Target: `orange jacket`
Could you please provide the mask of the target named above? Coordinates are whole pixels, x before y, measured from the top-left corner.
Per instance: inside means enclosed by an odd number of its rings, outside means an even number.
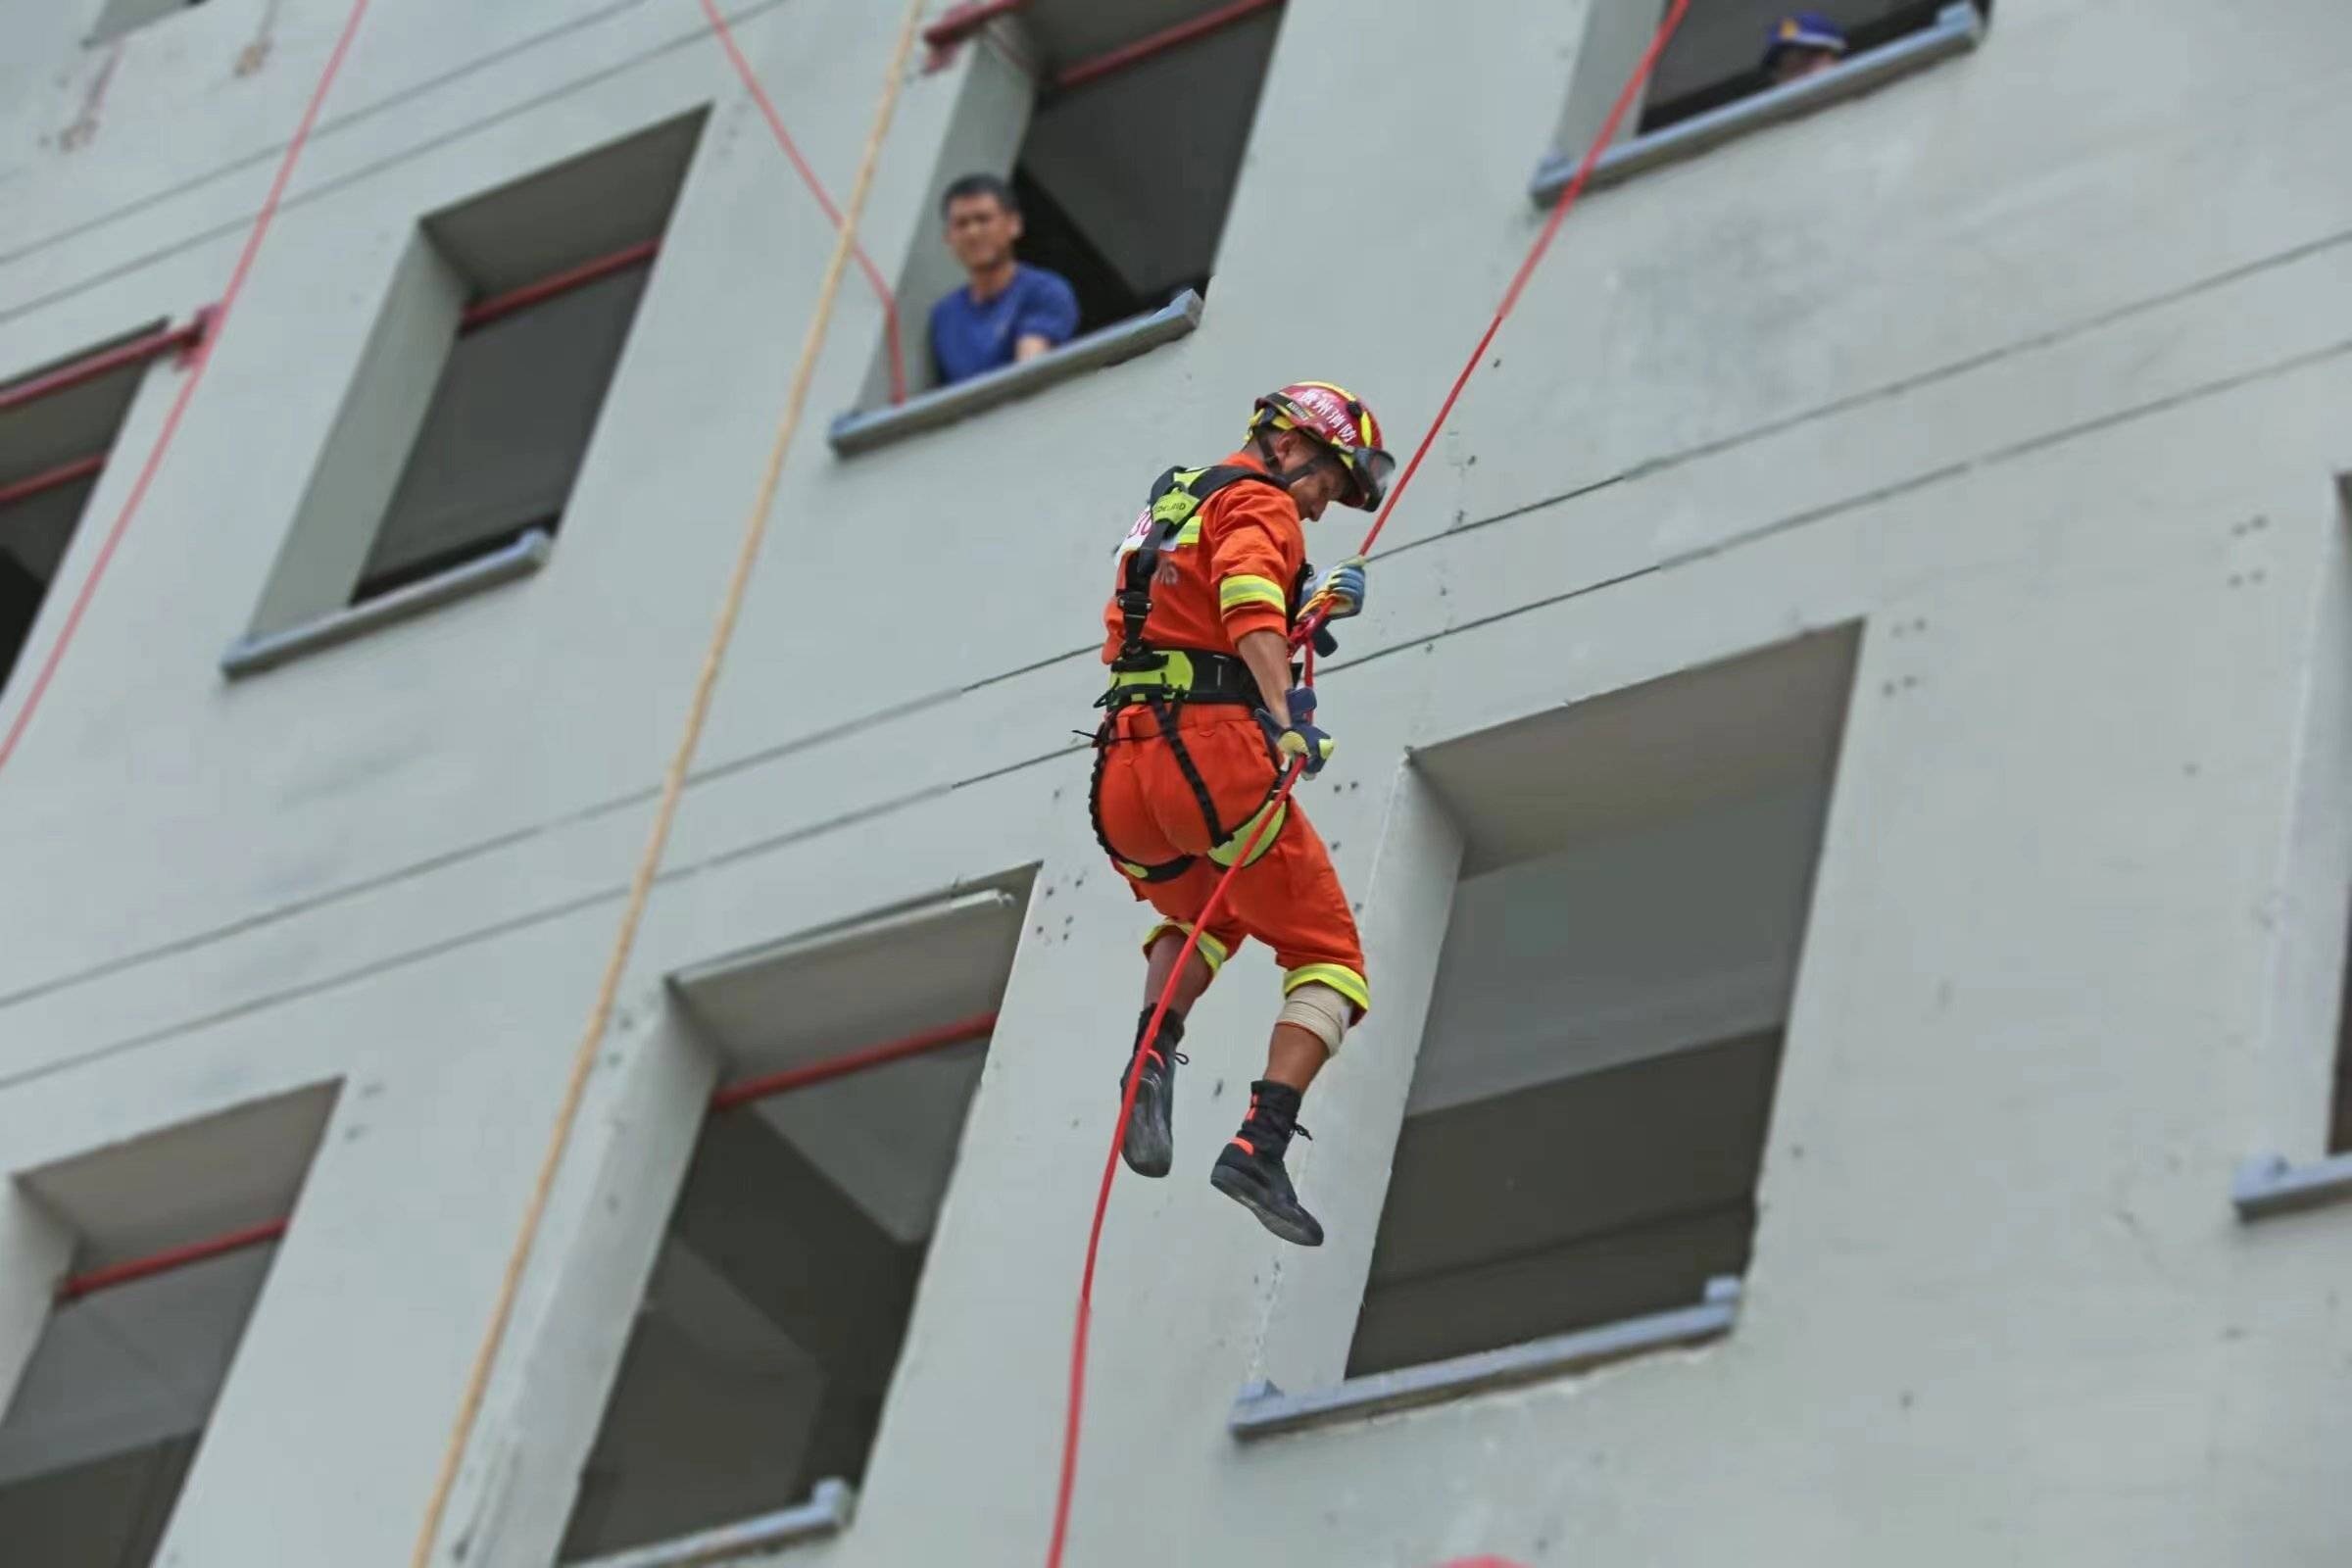
[[[1161,558],[1144,636],[1152,646],[1235,653],[1239,637],[1262,629],[1287,636],[1292,623],[1295,592],[1306,564],[1303,529],[1298,507],[1288,494],[1272,486],[1247,481],[1229,485],[1211,496],[1190,523]],[[1147,510],[1122,545],[1111,600],[1103,611],[1106,636],[1102,657],[1106,663],[1116,658],[1125,633],[1115,595],[1123,585],[1127,556],[1142,543],[1152,523]],[[1245,450],[1220,461],[1265,473],[1266,464]]]

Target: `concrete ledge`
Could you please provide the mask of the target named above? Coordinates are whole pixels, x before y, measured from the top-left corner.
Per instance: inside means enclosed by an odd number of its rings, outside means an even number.
[[[1264,1382],[1246,1387],[1229,1415],[1229,1429],[1238,1439],[1254,1439],[1438,1402],[1494,1389],[1571,1374],[1656,1349],[1705,1343],[1729,1333],[1736,1320],[1741,1285],[1736,1277],[1710,1280],[1700,1304],[1439,1362],[1348,1380],[1327,1389],[1292,1396]]]
[[[702,1568],[746,1561],[755,1553],[764,1555],[780,1547],[840,1533],[853,1522],[856,1493],[845,1481],[827,1480],[817,1483],[808,1501],[795,1507],[673,1541],[572,1564],[569,1568]]]
[[[1040,357],[916,396],[896,407],[844,414],[834,420],[828,436],[836,452],[845,457],[868,451],[944,425],[1134,357],[1192,332],[1200,322],[1205,303],[1199,294],[1188,289],[1156,312],[1122,321],[1071,341]]]
[[[1588,189],[1619,183],[1648,170],[1695,156],[1732,139],[1863,94],[1951,57],[1974,49],[1984,34],[1984,17],[1967,0],[1945,6],[1932,26],[1847,60],[1835,70],[1765,91],[1610,148],[1596,163]],[[1537,208],[1548,209],[1573,178],[1584,153],[1550,154],[1539,167],[1528,193]]]
[[[502,549],[393,592],[278,632],[240,638],[221,655],[220,669],[230,679],[250,675],[342,643],[538,570],[552,554],[553,538],[546,530],[533,528]]]
[[[2352,1198],[2352,1154],[2337,1155],[2298,1167],[2276,1153],[2250,1158],[2238,1167],[2232,1187],[2232,1201],[2241,1220],[2250,1221],[2278,1214],[2317,1207]]]

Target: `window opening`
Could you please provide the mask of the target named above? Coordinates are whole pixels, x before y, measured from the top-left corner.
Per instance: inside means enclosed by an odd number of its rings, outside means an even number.
[[[1661,57],[1645,93],[1636,134],[1646,134],[1817,72],[1831,70],[1855,57],[1933,27],[1951,0],[1826,0],[1810,7],[1790,0],[1696,0]],[[1651,7],[1651,25],[1665,13],[1662,4]],[[1979,10],[1989,16],[1990,0],[1976,0]]]
[[[799,1510],[825,1483],[862,1480],[1011,961],[1023,899],[993,888],[868,927],[711,965],[672,980],[682,1013],[729,1064],[682,1184],[588,1462],[559,1558],[579,1561]]]
[[[1156,308],[1188,288],[1205,293],[1279,26],[1279,5],[1270,0],[1250,4],[1078,3],[1074,0],[1036,0],[1022,12],[1045,85],[1013,164],[1016,189],[1039,199],[1042,223],[1035,244],[1038,265],[1073,267],[1083,333]],[[1170,103],[1187,106],[1179,117],[1165,112]]]
[[[2352,1154],[2352,954],[2347,954],[2343,994],[2339,1007],[2328,1152],[2330,1155]]]
[[[1755,1194],[1851,664],[1852,637],[1832,634],[1648,684],[1425,752],[1419,763],[1463,829],[1466,853],[1348,1368],[1352,1377],[1433,1362],[1698,1304],[1712,1280],[1745,1271],[1755,1220]]]
[[[24,1175],[22,1185],[71,1228],[78,1240],[72,1271],[0,1422],[0,1535],[10,1558],[52,1568],[129,1568],[152,1559],[264,1283],[331,1106],[332,1092],[318,1089],[261,1102]]]
[[[400,261],[242,647],[268,641],[490,558],[560,529],[704,121],[699,110],[425,218]]]
[[[1028,0],[1020,4],[987,4],[943,20],[929,35],[949,50],[992,23],[1010,45],[997,62],[978,61],[957,108],[957,131],[935,174],[933,202],[899,293],[926,322],[928,352],[917,357],[935,383],[955,384],[1011,365],[1019,337],[1043,337],[1050,349],[1159,312],[1189,292],[1205,293],[1279,25],[1280,0]],[[1077,304],[1074,318],[1052,279],[1020,279],[1022,330],[1008,335],[973,292],[1003,297],[988,270],[1002,264],[1002,229],[961,258],[946,242],[942,202],[956,180],[974,175],[1003,176],[1019,211],[1011,259],[1063,280]],[[951,352],[941,352],[943,329],[955,331]],[[957,313],[944,329],[934,312]]]
[[[203,4],[205,0],[107,0],[94,23],[88,43],[99,43]]]
[[[4,688],[66,556],[149,362],[193,346],[199,325],[140,332],[0,387],[0,686]]]
[[[424,232],[466,286],[467,299],[422,420],[349,601],[359,604],[507,547],[531,530],[558,532],[701,127],[698,116],[576,161],[425,220]]]

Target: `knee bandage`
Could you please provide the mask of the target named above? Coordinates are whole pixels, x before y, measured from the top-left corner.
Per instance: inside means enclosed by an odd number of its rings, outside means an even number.
[[[1298,987],[1289,994],[1278,1016],[1278,1022],[1305,1029],[1323,1043],[1328,1053],[1337,1053],[1353,1014],[1352,1004],[1337,991],[1319,983],[1309,983]]]

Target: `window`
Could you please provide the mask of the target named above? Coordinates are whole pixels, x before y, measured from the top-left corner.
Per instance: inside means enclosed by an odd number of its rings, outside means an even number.
[[[906,338],[907,386],[920,395],[903,409],[887,409],[888,366],[879,359],[863,392],[867,413],[845,416],[834,427],[835,447],[847,454],[932,426],[1132,355],[1192,330],[1209,280],[1281,20],[1280,0],[1029,0],[1012,19],[988,22],[987,36],[956,44],[959,93],[897,293]],[[1079,305],[1077,335],[1054,353],[942,386],[929,342],[929,314],[936,301],[967,286],[968,274],[943,243],[939,203],[954,180],[976,172],[1007,179],[1023,214],[1017,260],[1058,274],[1070,284]]]
[[[402,262],[247,637],[224,662],[236,674],[446,598],[449,585],[483,586],[536,566],[564,515],[702,124],[697,113],[425,219]]]
[[[1036,0],[1022,12],[1038,64],[1039,99],[1013,163],[1012,178],[1027,220],[1024,259],[1067,276],[1080,299],[1082,332],[1152,311],[1186,289],[1205,294],[1280,23],[1279,6]]]
[[[1759,1172],[1852,659],[1852,637],[1832,634],[1659,681],[1423,753],[1421,766],[1464,833],[1464,860],[1348,1369],[1353,1379],[1693,1307],[1748,1263]]]
[[[54,1309],[0,1419],[0,1535],[11,1560],[69,1568],[126,1568],[152,1559],[267,1275],[332,1102],[323,1088],[268,1101],[20,1176],[21,1186],[74,1237],[74,1253]]]
[[[66,555],[149,362],[193,342],[194,328],[150,330],[104,345],[69,362],[46,368],[0,387],[0,688],[5,686]]]
[[[200,4],[204,0],[106,0],[96,19],[88,42],[95,44],[162,20]]]
[[[1768,90],[1807,69],[1836,70],[1843,62],[1827,50],[1807,47],[1803,32],[1796,43],[1782,47],[1776,70],[1764,62],[1778,23],[1802,9],[1817,11],[1834,24],[1845,46],[1842,60],[1852,60],[1904,37],[1931,29],[1951,0],[1829,0],[1803,8],[1792,0],[1696,0],[1659,61],[1642,103],[1637,134],[1646,134]],[[1663,15],[1663,7],[1653,7],[1652,27]]]
[[[2286,915],[2263,1011],[2266,1041],[2259,1083],[2263,1141],[2238,1163],[2230,1191],[2239,1219],[2250,1222],[2346,1202],[2352,1196],[2352,940],[2346,923],[2352,896],[2352,815],[2345,810],[2352,787],[2352,475],[2338,473],[2338,512],[2321,569],[2298,579],[2318,588],[2317,612],[2308,623],[2293,751],[2294,776],[2270,897]],[[2276,565],[2276,533],[2260,514],[2229,525],[2229,587],[2259,584]]]
[[[2338,1014],[2330,1115],[2327,1152],[2331,1155],[2352,1154],[2352,959],[2348,959],[2345,968],[2342,1003]]]
[[[988,889],[777,948],[733,957],[672,977],[679,1009],[727,1065],[657,1257],[582,1482],[560,1557],[568,1563],[723,1528],[739,1551],[798,1538],[812,1512],[837,1529],[846,1510],[822,1502],[863,1477],[1019,932],[1022,897],[1007,889]]]
[[[1638,114],[1620,126],[1617,141],[1595,166],[1592,182],[1601,185],[1701,151],[1755,128],[1857,95],[1976,46],[1990,16],[1991,0],[1825,0],[1806,6],[1795,0],[1694,0],[1652,73]],[[1646,50],[1667,9],[1666,0],[1616,0],[1592,7],[1553,147],[1530,188],[1537,203],[1547,207],[1569,181],[1591,143],[1604,126],[1613,102]],[[1781,24],[1801,13],[1827,25],[1799,25],[1791,37],[1780,37]]]

